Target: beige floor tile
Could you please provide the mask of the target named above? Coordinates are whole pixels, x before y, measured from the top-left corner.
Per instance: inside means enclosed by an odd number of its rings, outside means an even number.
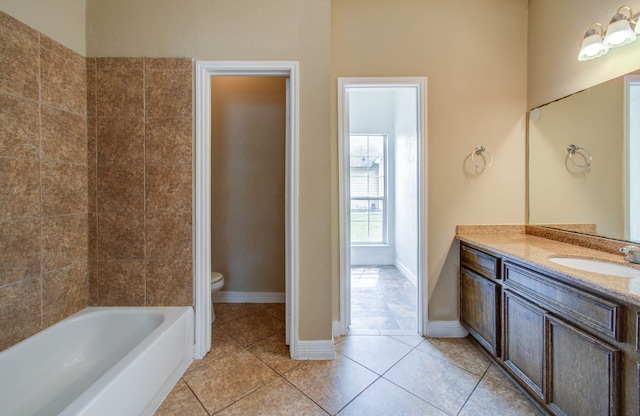
[[[191,390],[188,387],[183,380],[179,380],[162,404],[159,409],[155,412],[154,416],[183,416],[187,415],[192,416],[208,416],[208,414]]]
[[[425,340],[425,338],[421,336],[416,334],[417,335],[392,335],[391,337],[406,344],[412,346],[410,347],[415,347]]]
[[[216,318],[214,324],[218,325],[222,324],[265,310],[265,304],[245,303],[214,303],[214,307]]]
[[[471,373],[445,361],[420,350],[414,349],[397,364],[385,374],[384,378],[392,382],[449,414],[456,414],[462,407],[469,396],[480,380],[480,376]]]
[[[542,414],[539,411],[522,393],[506,387],[490,384],[482,381],[470,397],[462,410],[459,414],[461,416],[492,416],[496,415],[505,416],[537,416]]]
[[[288,347],[285,342],[285,332],[281,331],[261,341],[259,341],[247,347],[247,350],[254,354],[262,361],[274,370],[280,374],[282,374],[300,365],[304,361],[298,360],[292,360],[290,357],[290,352]]]
[[[285,327],[282,322],[263,312],[253,314],[219,325],[221,329],[242,346],[247,346],[270,336],[283,330]]]
[[[432,355],[445,360],[475,374],[482,376],[487,370],[491,362],[481,350],[472,341],[467,338],[428,338],[416,347],[418,349]]]
[[[431,405],[383,378],[382,377],[338,413],[339,416],[387,416],[391,415],[414,416],[446,416],[446,413],[442,412]]]
[[[241,350],[242,346],[239,344],[225,332],[215,325],[212,329],[212,342],[211,349],[203,359],[199,360],[194,360],[186,372],[189,372],[205,363],[213,361]]]
[[[216,414],[216,416],[247,416],[251,415],[262,416],[297,416],[301,415],[310,416],[327,416],[326,412],[311,400],[282,378],[279,378],[252,393]]]
[[[413,348],[401,342],[386,336],[351,336],[336,346],[336,350],[341,353],[367,368],[379,374],[383,374],[396,363]]]
[[[307,361],[284,375],[287,380],[330,414],[335,414],[368,386],[376,380],[377,375],[341,354],[337,354],[336,360],[316,361]]]
[[[286,314],[285,316],[286,311],[285,304],[270,304],[272,305],[266,307],[264,310],[266,313],[284,323],[285,323],[286,318]]]
[[[509,388],[516,391],[521,392],[518,388],[493,362],[481,380],[487,384],[492,387],[495,385],[499,387]]]
[[[183,378],[205,407],[209,413],[214,413],[228,406],[243,397],[277,378],[277,374],[248,351],[244,350],[238,352],[204,364],[185,374]]]

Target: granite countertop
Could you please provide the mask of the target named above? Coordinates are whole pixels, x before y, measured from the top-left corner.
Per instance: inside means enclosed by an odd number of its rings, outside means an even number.
[[[467,226],[459,226],[456,238],[460,240],[485,249],[501,256],[510,257],[524,264],[556,275],[565,281],[585,287],[606,296],[611,297],[636,305],[640,306],[640,278],[628,278],[590,272],[563,266],[550,261],[549,257],[576,257],[603,260],[625,265],[640,270],[640,265],[628,263],[621,254],[614,254],[524,233],[524,227],[516,228],[497,227],[494,232],[487,230],[479,231]]]

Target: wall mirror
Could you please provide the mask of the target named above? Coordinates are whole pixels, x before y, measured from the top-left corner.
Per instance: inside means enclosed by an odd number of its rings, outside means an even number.
[[[640,70],[621,77],[616,78],[529,111],[528,132],[528,224],[542,226],[640,243]]]

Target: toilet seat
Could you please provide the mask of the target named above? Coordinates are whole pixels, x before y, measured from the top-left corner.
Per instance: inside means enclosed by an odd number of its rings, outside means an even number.
[[[212,284],[216,283],[221,280],[222,280],[223,276],[221,273],[217,272],[211,272],[211,282]]]
[[[222,274],[218,272],[212,272],[211,275],[211,287],[212,293],[222,288],[224,284],[224,279]]]

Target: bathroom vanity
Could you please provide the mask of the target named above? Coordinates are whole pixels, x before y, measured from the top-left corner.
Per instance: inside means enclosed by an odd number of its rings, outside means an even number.
[[[640,278],[614,276],[565,266],[551,261],[558,258],[597,259],[628,268],[632,275],[640,268],[624,262],[620,255],[564,243],[519,232],[469,233],[459,230],[460,250],[460,319],[470,334],[505,371],[545,410],[554,415],[639,415],[639,383],[640,361],[638,325],[640,321]]]

